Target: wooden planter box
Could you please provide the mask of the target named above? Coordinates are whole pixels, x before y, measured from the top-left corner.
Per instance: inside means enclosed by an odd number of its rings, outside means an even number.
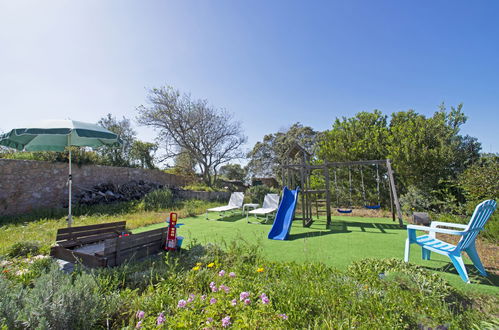
[[[164,247],[167,235],[167,229],[166,227],[137,234],[132,234],[125,230],[126,221],[106,223],[94,225],[58,229],[56,240],[56,246],[52,247],[50,255],[60,259],[75,263],[80,263],[89,267],[108,267],[120,265],[125,261],[144,257],[161,251]],[[125,233],[130,235],[118,237]]]

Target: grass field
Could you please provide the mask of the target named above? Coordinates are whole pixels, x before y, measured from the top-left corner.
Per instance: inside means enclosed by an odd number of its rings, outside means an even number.
[[[188,218],[185,211],[179,210],[180,222],[186,224],[179,229],[179,235],[184,236],[184,248],[194,243],[228,243],[235,240],[259,245],[264,256],[274,261],[319,262],[344,270],[354,261],[369,258],[403,258],[405,240],[407,236],[406,230],[399,227],[397,223],[385,218],[375,218],[344,216],[333,217],[333,226],[327,231],[324,218],[314,222],[310,228],[303,228],[300,221],[294,221],[289,241],[277,241],[266,239],[272,224],[248,224],[245,217],[237,214],[220,221],[207,221],[204,214]],[[35,221],[4,223],[0,228],[0,255],[6,252],[15,242],[36,241],[41,243],[44,252],[48,253],[48,248],[54,241],[57,229],[66,227],[65,218],[50,218]],[[413,244],[411,251],[411,262],[420,265],[438,273],[455,286],[466,291],[486,293],[499,295],[499,277],[491,273],[487,279],[479,275],[472,266],[468,267],[472,284],[463,283],[449,260],[433,252],[431,261],[422,261],[421,250]],[[139,232],[164,226],[168,212],[152,212],[125,209],[121,214],[98,214],[75,216],[75,225],[85,225],[106,222],[126,220],[128,229]],[[203,203],[196,206],[196,213],[200,213],[208,207],[214,207],[215,203]],[[210,214],[210,219],[216,219],[218,214]],[[253,222],[257,219],[249,217]]]
[[[407,236],[406,230],[390,219],[382,218],[365,218],[345,216],[333,217],[333,224],[331,229],[327,231],[325,220],[315,221],[310,228],[303,228],[300,221],[294,221],[288,241],[276,241],[267,239],[267,235],[271,228],[271,224],[248,224],[245,217],[236,214],[219,221],[206,221],[204,215],[178,220],[185,225],[179,229],[178,235],[185,237],[184,243],[186,248],[193,243],[206,243],[210,242],[227,243],[234,240],[257,244],[261,246],[263,254],[270,259],[275,261],[320,262],[343,270],[354,261],[366,258],[403,258],[405,240]],[[478,292],[499,295],[499,277],[490,273],[488,278],[480,276],[467,259],[468,269],[472,284],[465,284],[460,278],[449,260],[442,256],[433,253],[430,261],[421,260],[421,249],[414,244],[411,249],[411,262],[437,272],[455,286],[466,291]],[[165,226],[164,222],[154,225],[135,229],[134,233]],[[218,215],[210,213],[210,219],[215,219]],[[257,219],[249,217],[253,222]]]

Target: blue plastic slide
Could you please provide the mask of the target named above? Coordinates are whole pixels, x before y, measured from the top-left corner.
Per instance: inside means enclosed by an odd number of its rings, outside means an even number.
[[[280,240],[284,240],[288,238],[289,233],[294,216],[296,205],[297,204],[299,188],[295,190],[290,190],[286,187],[284,187],[281,202],[277,211],[275,219],[272,227],[268,235],[268,239]]]

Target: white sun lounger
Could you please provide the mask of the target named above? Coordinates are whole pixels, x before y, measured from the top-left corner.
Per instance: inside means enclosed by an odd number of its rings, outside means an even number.
[[[208,219],[208,212],[219,212],[223,215],[225,212],[243,208],[244,193],[240,192],[233,192],[231,195],[228,205],[207,209],[206,216],[207,221]]]
[[[268,222],[268,215],[276,211],[279,205],[279,199],[280,199],[278,194],[266,194],[262,207],[248,212],[247,216],[247,220],[249,224],[250,222],[248,219],[248,215],[251,214],[255,216],[261,215],[265,215],[266,217],[265,223]]]

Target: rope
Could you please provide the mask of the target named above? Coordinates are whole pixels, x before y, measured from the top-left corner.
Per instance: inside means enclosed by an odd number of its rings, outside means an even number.
[[[359,166],[361,177],[361,181],[362,193],[363,197],[364,205],[367,205],[367,203],[365,191],[364,179],[363,175],[363,171],[361,166]]]
[[[380,184],[379,167],[377,163],[376,165],[376,175],[377,189],[378,205],[380,205]]]
[[[351,168],[349,165],[349,185],[350,185],[349,189],[350,199],[350,203],[349,208],[352,208],[352,181]]]

